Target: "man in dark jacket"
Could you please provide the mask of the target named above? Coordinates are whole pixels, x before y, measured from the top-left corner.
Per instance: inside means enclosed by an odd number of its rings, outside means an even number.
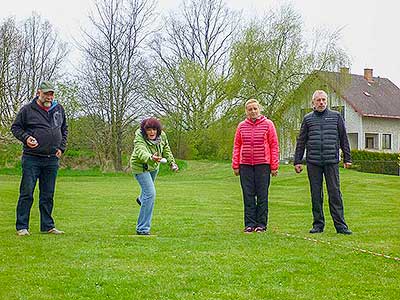
[[[11,130],[15,137],[23,143],[22,168],[22,177],[20,187],[20,194],[17,206],[16,221],[16,225],[17,235],[21,236],[30,235],[29,231],[29,224],[30,212],[33,202],[33,194],[37,180],[39,180],[39,190],[40,230],[45,233],[58,234],[65,233],[55,228],[54,221],[51,215],[53,208],[53,199],[57,174],[59,165],[59,160],[66,147],[67,135],[67,126],[65,114],[63,107],[54,100],[54,87],[51,82],[45,81],[40,84],[38,89],[37,96],[29,103],[21,108],[11,128]]]
[[[305,116],[303,120],[297,142],[294,160],[294,165],[296,173],[302,172],[302,159],[306,148],[306,156],[307,170],[310,186],[312,202],[313,222],[313,227],[309,233],[319,233],[323,232],[325,224],[323,209],[323,176],[325,178],[329,199],[329,208],[337,233],[350,235],[352,233],[345,222],[342,195],[340,190],[339,171],[338,165],[339,161],[339,148],[342,150],[344,159],[344,167],[347,168],[351,166],[351,157],[349,144],[343,119],[341,115],[337,112],[327,109],[327,95],[325,91],[321,90],[316,90],[312,96],[313,111]]]

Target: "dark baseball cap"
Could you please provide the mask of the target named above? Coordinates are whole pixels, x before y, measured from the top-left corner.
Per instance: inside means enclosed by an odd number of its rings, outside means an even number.
[[[45,81],[41,82],[38,88],[40,90],[45,93],[50,92],[54,92],[55,90],[54,85],[49,81]]]

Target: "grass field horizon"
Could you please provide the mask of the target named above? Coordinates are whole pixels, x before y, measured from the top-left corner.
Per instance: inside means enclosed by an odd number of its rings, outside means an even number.
[[[154,212],[151,237],[139,237],[134,234],[139,207],[134,201],[139,192],[139,186],[131,176],[74,176],[73,171],[57,178],[54,215],[57,227],[67,233],[62,236],[39,234],[39,224],[37,190],[31,214],[30,229],[32,236],[19,238],[15,234],[15,211],[20,175],[0,175],[0,242],[0,299],[285,299],[399,299],[400,295],[400,248],[400,177],[396,176],[362,173],[341,169],[341,186],[344,199],[346,220],[354,234],[350,236],[339,235],[335,232],[325,199],[326,228],[324,233],[316,235],[308,234],[312,220],[309,190],[306,172],[296,176],[291,166],[282,166],[278,177],[271,179],[268,229],[266,233],[243,234],[243,207],[239,178],[233,175],[228,162],[189,161],[184,169],[177,174],[168,173],[157,178],[157,198]]]

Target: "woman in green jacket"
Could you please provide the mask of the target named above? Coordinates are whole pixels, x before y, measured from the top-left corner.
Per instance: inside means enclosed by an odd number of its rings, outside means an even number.
[[[175,162],[173,155],[170,148],[166,134],[162,131],[162,127],[160,121],[154,118],[149,118],[142,121],[141,126],[135,133],[134,144],[134,149],[131,158],[131,166],[133,174],[141,188],[141,193],[136,201],[141,206],[136,229],[137,235],[149,235],[156,193],[154,182],[158,173],[160,163],[168,163],[173,171],[178,171],[178,167]]]

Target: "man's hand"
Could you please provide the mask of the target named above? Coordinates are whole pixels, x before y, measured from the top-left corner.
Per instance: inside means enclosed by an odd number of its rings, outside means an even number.
[[[298,174],[302,172],[303,168],[302,164],[297,164],[293,167],[295,168],[295,172],[298,173]]]
[[[271,170],[271,174],[274,178],[275,177],[278,175],[278,170]]]
[[[37,141],[33,136],[29,136],[26,141],[28,147],[31,148],[35,148],[39,146],[38,142]]]
[[[344,168],[351,168],[352,163],[346,162],[348,163],[344,163]]]
[[[233,169],[235,177],[236,175],[237,177],[240,173],[240,170],[238,169]]]
[[[59,149],[57,149],[56,154],[55,154],[57,158],[61,158],[62,155],[62,151]]]

